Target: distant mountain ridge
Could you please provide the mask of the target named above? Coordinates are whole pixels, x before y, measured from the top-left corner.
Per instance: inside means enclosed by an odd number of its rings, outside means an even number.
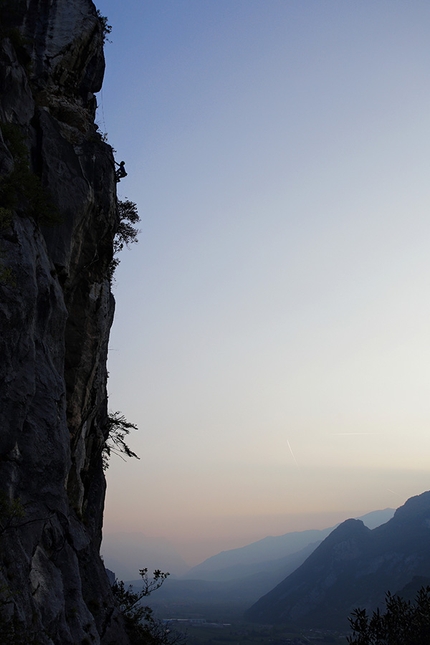
[[[333,529],[333,527],[323,530],[309,530],[301,532],[294,532],[279,536],[269,536],[248,545],[222,552],[207,559],[186,572],[182,577],[189,579],[215,580],[232,579],[241,575],[247,575],[254,565],[259,565],[263,563],[280,559],[298,552],[309,544],[313,543],[317,544],[325,538]]]
[[[148,603],[159,611],[166,612],[168,607],[174,612],[185,604],[194,611],[207,611],[207,607],[228,607],[238,613],[237,617],[241,616],[244,610],[277,585],[301,565],[334,528],[290,533],[275,537],[268,537],[241,548],[223,552],[204,561],[179,578],[169,578]],[[371,527],[376,526],[390,519],[395,512],[392,508],[366,514],[361,518]],[[130,578],[128,582],[138,589],[142,584],[140,580]]]
[[[393,518],[377,528],[370,530],[359,520],[347,520],[334,529],[306,560],[303,564],[272,590],[255,603],[245,614],[245,619],[255,622],[274,624],[282,623],[306,627],[348,628],[347,618],[353,609],[359,606],[371,609],[383,603],[386,591],[396,592],[409,584],[415,576],[430,577],[430,491],[410,499],[396,511]]]
[[[182,577],[186,579],[224,581],[240,578],[263,571],[280,571],[282,576],[282,568],[284,564],[288,567],[290,561],[289,556],[294,556],[295,568],[299,566],[318,545],[323,540],[332,532],[335,526],[320,530],[308,530],[297,532],[292,532],[279,536],[269,536],[245,546],[222,552],[209,558],[187,571]],[[388,508],[383,510],[374,511],[359,517],[370,529],[376,527],[392,518],[395,509]],[[284,575],[288,574],[287,570]]]
[[[203,602],[220,605],[227,603],[233,606],[241,603],[241,611],[271,589],[290,573],[298,567],[314,549],[315,544],[306,546],[303,550],[280,559],[259,564],[262,569],[225,580],[183,579],[168,579],[157,593],[155,597],[148,602],[154,607],[167,602],[184,602],[201,604]],[[126,582],[138,590],[142,585],[142,580],[130,580]]]

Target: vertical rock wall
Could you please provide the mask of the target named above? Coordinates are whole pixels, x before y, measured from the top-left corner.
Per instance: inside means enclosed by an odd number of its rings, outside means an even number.
[[[14,642],[70,645],[94,643],[128,644],[99,554],[105,490],[101,458],[107,416],[106,373],[107,346],[114,308],[109,281],[109,266],[112,259],[112,242],[117,224],[115,170],[112,150],[97,132],[94,121],[96,103],[94,93],[100,90],[104,72],[103,27],[91,0],[0,0],[0,489],[0,610],[4,642]],[[7,630],[15,631],[15,637],[7,636]]]

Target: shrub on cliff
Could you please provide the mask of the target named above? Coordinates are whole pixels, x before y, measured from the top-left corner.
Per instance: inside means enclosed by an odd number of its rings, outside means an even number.
[[[185,645],[185,639],[184,635],[171,629],[165,624],[154,617],[152,609],[141,604],[142,599],[149,596],[154,591],[160,588],[170,574],[155,570],[152,579],[148,579],[148,568],[139,571],[143,584],[142,589],[136,593],[131,585],[126,589],[123,581],[116,581],[112,587],[115,599],[124,619],[126,629],[131,645]]]
[[[96,12],[101,26],[103,38],[103,43],[107,42],[111,42],[107,37],[112,31],[112,26],[109,24],[107,16],[102,15],[99,9]]]
[[[123,250],[125,245],[128,249],[130,244],[137,243],[139,231],[135,226],[140,220],[136,204],[129,200],[117,200],[118,218],[118,224],[113,243],[114,256]],[[109,278],[112,282],[114,272],[120,262],[117,257],[113,257],[109,267]]]
[[[119,199],[117,203],[118,208],[119,222],[114,240],[114,252],[118,253],[123,250],[124,246],[130,247],[129,245],[138,241],[137,237],[140,231],[134,227],[140,220],[136,204],[127,199],[123,201]]]
[[[124,415],[117,411],[108,415],[108,435],[102,450],[102,457],[103,469],[106,470],[109,466],[109,459],[112,453],[118,455],[122,458],[123,455],[140,459],[137,454],[132,451],[126,442],[125,439],[132,429],[137,430],[137,426],[127,421]]]

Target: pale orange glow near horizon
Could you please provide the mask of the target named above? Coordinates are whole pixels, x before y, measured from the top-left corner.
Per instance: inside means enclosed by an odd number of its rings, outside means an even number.
[[[239,469],[229,473],[225,471],[214,491],[211,487],[211,478],[199,472],[178,473],[174,492],[169,479],[163,482],[157,479],[154,471],[147,473],[147,483],[139,493],[138,486],[142,485],[138,464],[116,464],[111,467],[121,470],[135,470],[135,479],[129,473],[122,479],[119,472],[114,475],[119,478],[114,490],[108,492],[104,533],[109,534],[120,532],[142,533],[149,537],[160,537],[169,541],[188,564],[192,566],[221,551],[240,547],[270,535],[280,535],[292,531],[327,528],[352,517],[358,517],[372,511],[401,506],[407,498],[424,491],[428,485],[428,474],[425,469],[418,473],[414,470],[405,471],[372,469],[336,468],[333,472],[326,468],[311,468],[292,471],[279,469],[278,473],[265,474],[266,490],[262,485],[261,472],[252,467],[240,487],[237,477]],[[253,472],[255,477],[254,491],[249,483]],[[278,491],[283,478],[285,480],[283,492]]]

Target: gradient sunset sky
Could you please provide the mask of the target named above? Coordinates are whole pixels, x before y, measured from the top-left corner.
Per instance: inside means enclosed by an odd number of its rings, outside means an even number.
[[[122,253],[114,290],[118,307],[109,347],[110,405],[139,426],[128,443],[142,458],[125,463],[113,456],[109,470],[105,531],[138,531],[170,540],[189,563],[269,535],[323,526],[379,508],[399,506],[409,497],[430,488],[430,49],[430,5],[428,0],[131,0],[99,0],[96,5],[114,27],[106,48],[107,68],[103,90],[98,96],[98,122],[129,172],[119,185],[120,196],[136,202],[142,219],[139,244]]]

